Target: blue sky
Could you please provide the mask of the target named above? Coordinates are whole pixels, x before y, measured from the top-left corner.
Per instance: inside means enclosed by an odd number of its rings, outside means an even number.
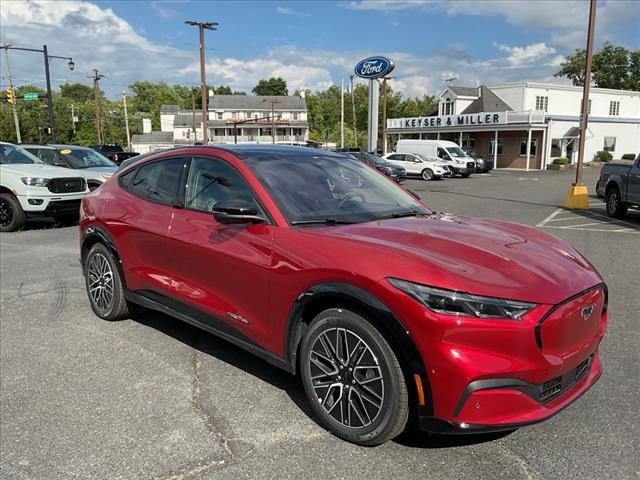
[[[291,88],[322,89],[348,75],[359,59],[372,54],[385,54],[396,62],[394,87],[407,95],[435,94],[442,89],[446,77],[456,75],[458,85],[494,84],[518,81],[562,81],[552,77],[563,57],[586,43],[588,3],[584,1],[531,1],[461,0],[450,2],[437,0],[387,1],[208,2],[204,1],[93,1],[3,0],[1,41],[34,48],[46,43],[53,54],[73,56],[77,66],[76,71],[70,73],[63,62],[55,62],[53,68],[54,84],[70,81],[88,82],[87,73],[97,67],[105,76],[102,86],[111,97],[124,89],[133,80],[164,80],[170,83],[196,84],[199,80],[197,48],[197,30],[184,24],[187,19],[220,22],[219,31],[206,33],[207,77],[209,83],[250,91],[257,80],[274,75],[284,76]],[[640,48],[640,7],[637,1],[601,0],[598,7],[596,46],[608,41],[631,48]],[[14,77],[25,82],[42,80],[41,58],[27,53],[10,52]],[[7,84],[2,67],[2,85]]]

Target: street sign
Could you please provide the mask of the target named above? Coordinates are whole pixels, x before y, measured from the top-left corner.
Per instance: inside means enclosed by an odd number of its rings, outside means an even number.
[[[38,93],[34,92],[31,92],[24,94],[23,97],[24,100],[38,100],[39,96]]]

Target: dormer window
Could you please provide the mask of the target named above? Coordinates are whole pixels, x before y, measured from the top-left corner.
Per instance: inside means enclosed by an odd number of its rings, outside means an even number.
[[[442,115],[452,115],[453,113],[454,107],[454,103],[451,99],[447,98],[443,103],[442,108]]]

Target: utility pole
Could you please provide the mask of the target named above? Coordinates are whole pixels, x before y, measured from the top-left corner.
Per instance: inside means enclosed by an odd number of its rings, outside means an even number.
[[[588,109],[591,74],[596,10],[596,0],[590,0],[590,9],[587,39],[586,59],[585,66],[583,92],[579,139],[579,149],[575,183],[571,185],[564,202],[564,208],[583,209],[588,209],[589,205],[588,190],[582,181],[582,176],[585,148],[585,138],[588,122]]]
[[[71,114],[72,126],[74,137],[76,133],[76,120],[74,106],[75,105],[71,104]]]
[[[49,70],[49,59],[54,58],[68,60],[68,68],[73,71],[75,65],[72,59],[73,58],[50,55],[48,53],[47,47],[45,44],[42,50],[27,48],[19,48],[6,44],[0,48],[2,48],[6,51],[10,49],[12,50],[27,51],[43,53],[44,57],[47,92],[46,97],[47,97],[48,109],[49,124],[51,131],[51,142],[55,144],[56,138],[55,122],[52,99],[51,84]]]
[[[204,29],[217,31],[218,22],[203,22],[187,21],[184,23],[194,26],[198,26],[199,31],[200,57],[201,88],[202,90],[202,105],[203,127],[203,143],[208,145],[208,114],[207,91],[206,83],[205,62]]]
[[[266,100],[264,101],[269,101],[271,104],[271,120],[272,126],[271,130],[272,134],[272,143],[275,144],[276,142],[275,111],[275,104],[280,102],[276,99],[272,99],[270,100]]]
[[[355,96],[354,89],[354,76],[352,73],[350,76],[350,81],[352,105],[352,120],[353,124],[354,142],[354,147],[357,147],[358,143],[357,139],[356,118]]]
[[[127,145],[128,151],[131,151],[131,140],[129,127],[128,116],[127,107],[126,92],[122,92],[123,98],[124,113],[125,121],[125,125],[127,141]]]
[[[341,81],[341,105],[340,134],[340,138],[341,148],[344,148],[344,78],[342,78]]]
[[[14,101],[12,104],[12,109],[16,134],[17,143],[21,143],[21,137],[19,121],[16,104],[16,100],[14,97]],[[13,86],[8,53],[8,48],[10,45],[5,43],[5,50],[4,48],[6,70],[9,84],[9,88],[13,91],[15,97],[15,90],[13,90]]]
[[[383,106],[382,141],[382,153],[385,154],[387,153],[387,135],[386,131],[387,127],[386,123],[387,121],[387,81],[393,77],[383,77]]]
[[[97,143],[102,145],[103,141],[101,122],[101,110],[100,97],[99,80],[105,77],[99,74],[99,72],[97,69],[93,69],[93,76],[88,77],[93,80],[94,92],[94,98],[96,109],[96,114],[95,123],[97,135]]]
[[[195,89],[193,88],[191,89],[192,97],[192,129],[193,133],[194,143],[197,142],[197,132],[196,128],[195,109]]]

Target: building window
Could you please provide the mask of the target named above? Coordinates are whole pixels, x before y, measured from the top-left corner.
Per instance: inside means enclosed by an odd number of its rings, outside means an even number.
[[[616,137],[604,137],[604,143],[603,150],[610,152],[611,152],[615,151],[616,139]]]
[[[541,110],[547,113],[548,109],[548,96],[536,96],[535,109],[536,110]]]
[[[554,138],[551,142],[551,154],[550,152],[551,157],[561,157],[562,155],[562,139],[558,138]]]
[[[527,141],[528,137],[522,137],[520,143],[520,155],[522,155],[526,156],[527,154]],[[530,155],[535,156],[537,148],[537,138],[532,138],[531,140]]]
[[[223,118],[223,112],[217,112],[217,118],[218,120],[222,120]]]
[[[502,154],[503,148],[503,140],[502,138],[498,138],[497,149],[497,153],[498,155]],[[494,153],[494,140],[493,138],[489,140],[489,152],[492,156]]]
[[[619,114],[620,101],[610,101],[609,114],[611,116],[618,116]]]
[[[442,114],[445,115],[452,115],[453,113],[453,102],[448,98],[444,101],[443,105]]]
[[[253,117],[253,113],[251,112],[246,112],[246,119],[252,119]]]
[[[292,120],[296,121],[299,120],[299,113],[297,112],[292,112]]]
[[[591,115],[591,109],[592,101],[590,98],[588,101],[588,115]],[[582,111],[582,107],[583,99],[581,99],[580,104],[580,111]]]

